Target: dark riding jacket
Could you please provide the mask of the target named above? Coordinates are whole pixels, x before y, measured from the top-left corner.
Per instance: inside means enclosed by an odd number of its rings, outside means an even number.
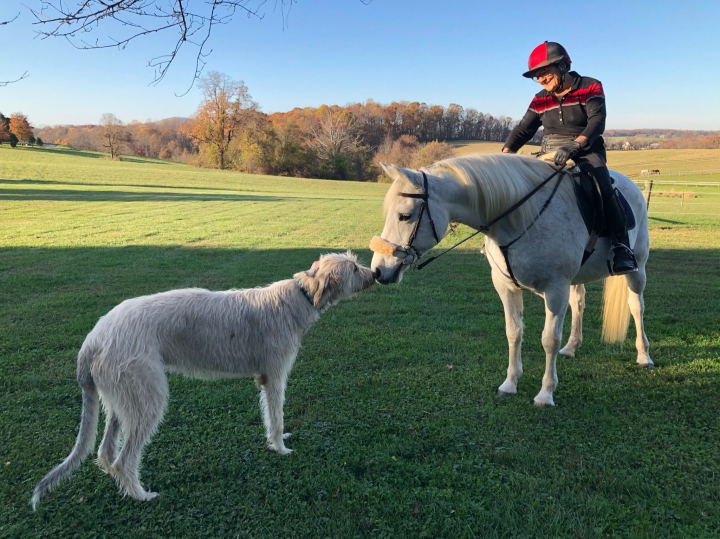
[[[601,82],[589,77],[584,77],[573,71],[568,73],[574,77],[574,82],[570,91],[560,98],[544,89],[535,95],[525,115],[509,136],[504,146],[514,153],[530,140],[541,126],[544,128],[544,137],[566,137],[570,140],[582,135],[589,139],[581,149],[581,154],[598,153],[605,159],[604,141],[601,135],[604,131],[606,118],[605,97]]]

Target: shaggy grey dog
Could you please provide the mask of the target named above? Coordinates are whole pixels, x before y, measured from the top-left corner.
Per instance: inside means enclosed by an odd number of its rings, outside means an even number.
[[[308,270],[263,288],[214,292],[202,289],[182,289],[126,300],[102,317],[86,338],[78,355],[77,379],[82,391],[82,415],[76,443],[70,455],[36,485],[31,502],[34,509],[41,497],[74,471],[94,448],[101,400],[106,414],[105,432],[98,451],[97,464],[114,478],[124,493],[137,500],[150,500],[158,494],[144,490],[139,481],[139,467],[142,451],[159,425],[168,399],[168,385],[164,370],[205,378],[254,376],[260,389],[260,403],[269,446],[280,454],[290,453],[284,444],[283,406],[286,381],[300,347],[302,338],[320,318],[320,313],[339,301],[371,286],[375,282],[371,270],[357,263],[356,258],[349,253],[324,255]]]

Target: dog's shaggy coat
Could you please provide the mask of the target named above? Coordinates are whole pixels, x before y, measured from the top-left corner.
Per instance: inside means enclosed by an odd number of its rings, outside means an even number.
[[[101,400],[106,414],[105,432],[98,451],[97,464],[115,479],[122,491],[134,499],[147,500],[158,495],[144,490],[139,481],[139,467],[142,451],[161,421],[168,397],[168,385],[164,370],[205,378],[254,376],[260,388],[260,403],[269,446],[280,454],[290,453],[284,443],[283,406],[286,381],[300,347],[302,339],[328,307],[374,284],[373,274],[349,253],[324,255],[307,271],[295,274],[294,279],[280,281],[264,288],[215,292],[202,289],[182,289],[126,300],[102,317],[85,339],[78,356],[77,379],[82,391],[82,415],[76,443],[70,455],[36,485],[31,502],[34,509],[41,497],[74,471],[94,448]]]

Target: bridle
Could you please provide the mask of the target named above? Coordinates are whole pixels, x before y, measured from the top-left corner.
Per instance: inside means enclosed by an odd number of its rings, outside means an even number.
[[[564,174],[565,164],[557,169],[522,198],[506,210],[486,224],[479,227],[475,232],[439,254],[416,266],[418,271],[433,261],[480,233],[485,233],[489,231],[490,227],[520,207],[552,179],[556,176],[560,175],[551,193],[531,223],[525,227],[522,233],[508,244],[500,247],[505,257],[509,269],[510,267],[507,258],[507,249],[522,237],[531,228],[546,209],[557,191]],[[431,216],[428,203],[429,193],[427,177],[424,171],[420,171],[423,176],[423,194],[400,193],[396,196],[408,198],[415,198],[423,200],[418,218],[407,243],[404,248],[379,237],[380,241],[394,248],[392,256],[402,260],[402,265],[411,265],[417,262],[421,257],[413,245],[424,213],[427,209],[428,219],[437,245],[440,241]],[[512,280],[519,286],[510,269]],[[372,243],[370,248],[374,250]],[[399,272],[400,266],[396,268]]]
[[[423,193],[416,194],[414,193],[398,193],[398,196],[406,198],[420,199],[423,201],[420,208],[419,215],[408,241],[406,245],[402,250],[396,248],[401,254],[405,254],[403,261],[404,265],[415,263],[423,255],[419,255],[413,245],[417,235],[422,218],[424,213],[427,212],[428,220],[437,245],[440,241],[431,214],[429,204],[429,190],[427,177],[425,171],[420,171],[423,176]]]

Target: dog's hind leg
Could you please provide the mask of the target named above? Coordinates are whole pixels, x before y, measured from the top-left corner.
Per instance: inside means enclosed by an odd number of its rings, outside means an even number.
[[[111,466],[117,456],[117,444],[120,433],[120,423],[118,418],[110,406],[106,404],[105,409],[106,414],[106,419],[104,435],[99,448],[96,462],[106,473],[111,474]]]
[[[287,373],[282,373],[265,379],[261,389],[260,398],[260,403],[269,447],[281,454],[289,454],[292,450],[285,447],[283,440],[291,435],[284,433],[284,422],[283,415],[284,395],[287,377]]]
[[[114,410],[117,414],[124,437],[123,447],[111,467],[111,474],[125,493],[132,498],[143,501],[156,497],[157,493],[145,491],[139,482],[139,468],[143,449],[154,433],[162,418],[168,395],[168,385],[160,358],[148,358],[144,357],[133,361],[119,376],[115,390]]]

